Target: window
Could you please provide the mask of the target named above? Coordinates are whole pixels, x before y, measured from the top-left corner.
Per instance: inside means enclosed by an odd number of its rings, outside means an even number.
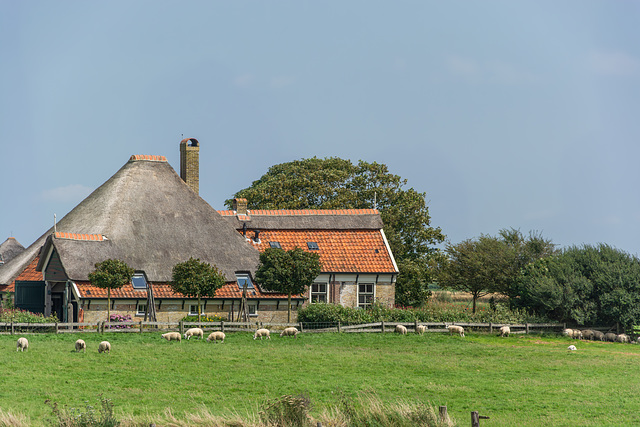
[[[311,287],[311,303],[327,303],[327,283],[313,283]]]
[[[147,304],[145,303],[139,303],[137,306],[136,316],[144,316],[147,308]]]
[[[282,248],[280,243],[276,241],[270,241],[269,243],[271,248],[275,248],[282,249]]]
[[[250,316],[254,316],[254,317],[258,315],[257,312],[257,304],[250,304],[252,303],[248,304],[248,315]]]
[[[197,304],[192,304],[190,305],[189,306],[189,315],[192,316],[196,316],[198,315]],[[204,314],[204,304],[201,304],[201,314]]]
[[[374,284],[358,284],[358,307],[365,309],[370,307],[374,300]]]
[[[247,289],[254,289],[254,286],[249,275],[250,274],[242,274],[236,273],[237,283],[240,290],[242,290],[245,284],[247,285]]]
[[[137,273],[132,277],[131,282],[134,289],[147,289],[147,283],[144,274]]]
[[[311,250],[319,250],[319,247],[317,242],[307,242],[308,249]]]

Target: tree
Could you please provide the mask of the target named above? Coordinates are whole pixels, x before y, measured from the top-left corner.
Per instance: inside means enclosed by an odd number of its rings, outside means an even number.
[[[111,289],[118,289],[130,282],[135,271],[122,261],[113,259],[108,259],[95,265],[96,270],[88,274],[89,280],[93,285],[107,290],[108,303],[107,308],[107,321],[110,321],[110,309],[111,305],[110,300]]]
[[[201,297],[207,297],[214,298],[215,292],[225,284],[226,280],[224,276],[217,267],[191,257],[189,260],[175,265],[172,270],[172,279],[170,286],[174,292],[183,294],[192,298],[197,298],[197,303],[198,321],[201,321]]]
[[[266,290],[283,293],[288,295],[288,322],[291,323],[291,297],[295,294],[301,294],[312,284],[321,271],[320,258],[318,254],[307,252],[297,246],[296,248],[286,251],[282,249],[274,248],[267,248],[260,256],[260,261],[255,276],[257,282]]]
[[[249,187],[237,192],[233,198],[247,198],[249,209],[369,209],[375,207],[380,211],[386,236],[400,271],[396,286],[396,302],[403,305],[419,305],[424,303],[429,293],[426,286],[433,280],[428,264],[441,252],[434,246],[445,240],[440,228],[431,227],[429,211],[425,201],[425,193],[418,192],[412,188],[405,189],[407,181],[399,176],[389,173],[387,165],[360,161],[355,166],[351,161],[335,157],[320,159],[315,157],[274,165]],[[234,201],[230,199],[224,202],[229,209]]]

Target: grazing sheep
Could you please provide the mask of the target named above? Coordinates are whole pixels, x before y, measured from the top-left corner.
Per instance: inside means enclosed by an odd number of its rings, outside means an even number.
[[[190,328],[185,332],[184,337],[184,338],[188,340],[189,339],[193,336],[200,337],[200,339],[204,339],[204,331],[200,328]]]
[[[22,337],[17,340],[17,351],[19,351],[23,352],[24,350],[28,350],[28,348],[29,344],[27,339],[23,337]]]
[[[299,332],[296,327],[287,327],[289,328],[285,328],[280,335],[280,337],[287,336],[292,336],[297,339],[297,336]]]
[[[75,343],[75,351],[78,352],[82,350],[84,352],[86,352],[86,344],[84,340],[80,339],[78,339]]]
[[[401,325],[396,325],[395,328],[395,332],[400,334],[402,335],[406,335],[407,333],[407,329],[405,326]]]
[[[214,331],[208,336],[207,341],[207,342],[216,341],[221,341],[221,343],[224,343],[225,335],[225,333],[220,331]]]
[[[594,340],[605,341],[605,337],[604,339],[605,334],[602,332],[601,331],[593,330],[593,338]]]
[[[606,333],[604,336],[604,340],[610,342],[615,342],[617,337],[618,336],[614,333]]]
[[[578,349],[574,346],[576,345],[570,345],[568,348],[568,350],[572,351],[576,351]]]
[[[270,339],[270,331],[267,329],[262,328],[257,330],[256,331],[253,338],[255,341],[259,336],[262,341],[262,337],[267,337],[265,338]]]
[[[565,328],[562,333],[564,336],[568,336],[568,337],[572,338],[573,334],[573,330],[568,328]]]
[[[421,335],[425,333],[427,329],[428,328],[424,325],[417,325],[415,331],[417,333]]]
[[[624,334],[617,335],[616,342],[625,343],[630,343],[630,338],[628,335]]]
[[[167,332],[169,333],[162,334],[161,337],[162,338],[166,339],[167,341],[171,341],[173,340],[181,342],[182,337],[181,337],[180,333],[176,332]]]
[[[592,330],[587,329],[582,331],[582,335],[583,339],[588,340],[592,340],[594,336],[594,331]]]
[[[574,328],[572,338],[575,339],[581,339],[582,337],[582,332],[579,330]]]
[[[457,333],[462,337],[464,337],[464,328],[460,326],[456,325],[450,325],[446,327],[449,330],[450,334]]]
[[[508,326],[502,326],[500,329],[500,336],[502,337],[506,336],[508,337],[510,333],[510,327]]]
[[[101,353],[110,353],[111,349],[111,346],[109,342],[107,341],[103,341],[99,343],[98,352]]]

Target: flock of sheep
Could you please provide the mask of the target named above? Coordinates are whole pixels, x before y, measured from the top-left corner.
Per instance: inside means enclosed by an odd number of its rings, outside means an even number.
[[[190,328],[184,334],[184,338],[188,340],[192,337],[198,337],[204,340],[204,331],[200,328]],[[220,331],[213,331],[207,338],[207,342],[214,342],[219,341],[223,344],[225,337],[225,333]],[[169,332],[161,335],[161,338],[170,341],[177,341],[181,342],[182,338],[181,334],[177,332]],[[20,337],[17,341],[17,351],[23,352],[28,349],[29,343],[26,337]],[[298,329],[294,327],[288,327],[281,332],[280,336],[291,336],[296,338],[299,333]],[[270,339],[270,330],[261,328],[254,333],[254,339],[266,337],[266,339]],[[98,353],[110,353],[111,349],[111,344],[107,341],[101,341],[98,348]],[[75,343],[75,352],[81,351],[86,352],[86,344],[84,340],[78,339]]]
[[[563,335],[574,339],[578,339],[591,340],[612,342],[627,343],[631,343],[632,339],[626,334],[604,333],[600,331],[587,329],[582,331],[577,329],[563,329]],[[640,338],[638,338],[638,342],[640,342]]]

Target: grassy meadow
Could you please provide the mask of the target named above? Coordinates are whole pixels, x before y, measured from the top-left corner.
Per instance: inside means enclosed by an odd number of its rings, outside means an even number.
[[[199,340],[168,342],[160,339],[160,333],[59,334],[25,335],[31,343],[26,353],[15,352],[17,336],[0,335],[3,368],[0,374],[0,410],[25,416],[29,425],[42,425],[52,412],[45,399],[70,407],[84,408],[88,403],[96,405],[100,396],[112,400],[117,418],[130,424],[156,422],[160,426],[168,408],[176,419],[185,419],[186,413],[199,412],[218,415],[257,413],[265,401],[287,394],[308,396],[312,403],[312,418],[340,403],[342,397],[367,393],[386,403],[406,402],[427,402],[434,406],[447,405],[451,417],[460,425],[470,425],[470,412],[476,410],[492,419],[480,422],[487,426],[603,426],[640,425],[640,382],[636,379],[640,360],[640,345],[573,341],[559,336],[515,335],[505,338],[470,332],[465,338],[438,333],[401,336],[394,334],[303,334],[297,339],[274,337],[265,341],[254,341],[250,333],[229,333],[224,344],[207,343]],[[112,354],[97,354],[98,343],[105,338],[112,343]],[[80,335],[88,344],[87,354],[73,352],[74,343]],[[575,344],[579,351],[567,352],[569,344]]]

